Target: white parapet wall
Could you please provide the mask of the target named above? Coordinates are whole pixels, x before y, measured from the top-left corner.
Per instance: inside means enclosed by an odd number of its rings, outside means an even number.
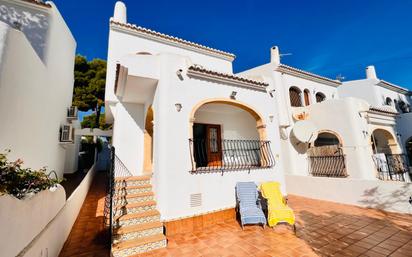
[[[23,247],[20,248],[20,251],[15,254],[9,255],[3,255],[6,256],[31,257],[36,256],[40,256],[51,257],[58,256],[63,247],[64,244],[68,237],[80,211],[92,182],[95,174],[94,165],[89,171],[80,184],[71,195],[57,214],[52,218],[44,229],[30,242]],[[22,226],[13,226],[14,229],[18,228],[20,230]],[[38,221],[35,219],[31,219],[32,224]],[[4,248],[0,248],[3,252]]]
[[[58,185],[57,188],[42,191],[30,197],[21,200],[9,195],[0,196],[0,256],[15,256],[39,234],[64,206],[66,199],[66,195],[62,186]]]
[[[296,195],[315,199],[324,200],[378,209],[386,211],[412,214],[412,206],[409,202],[409,198],[412,197],[412,183],[389,181],[369,180],[342,178],[332,178],[286,175],[286,186],[288,194]]]

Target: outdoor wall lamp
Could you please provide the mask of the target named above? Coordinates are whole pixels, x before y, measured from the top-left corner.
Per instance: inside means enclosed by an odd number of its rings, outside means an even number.
[[[273,97],[276,90],[277,89],[273,89],[269,91],[270,96]]]
[[[365,138],[366,137],[368,137],[366,136],[370,133],[368,131],[364,130],[362,132]]]
[[[179,79],[182,80],[183,80],[183,75],[182,74],[183,70],[181,69],[180,69],[176,71],[176,73]]]
[[[232,91],[231,95],[230,96],[231,99],[236,100],[237,91],[236,93],[236,91]]]
[[[269,115],[269,119],[271,123],[272,121],[273,123],[274,115]]]
[[[180,112],[182,108],[182,104],[178,103],[175,104],[175,105],[177,112]]]

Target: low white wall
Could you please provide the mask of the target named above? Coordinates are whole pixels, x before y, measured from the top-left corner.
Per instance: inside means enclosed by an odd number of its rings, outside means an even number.
[[[288,194],[298,195],[310,198],[330,201],[384,210],[387,211],[412,214],[412,206],[408,201],[412,194],[412,183],[372,180],[367,180],[343,178],[328,178],[290,175],[286,175],[286,187]]]
[[[0,196],[0,256],[15,256],[28,244],[35,238],[37,234],[41,232],[65,204],[66,198],[65,192],[62,186],[58,185],[55,189],[41,191],[33,196],[21,200],[9,195]]]
[[[95,174],[95,170],[93,166],[80,184],[72,194],[58,214],[53,218],[41,233],[37,235],[35,239],[20,252],[17,256],[21,257],[26,256],[24,257],[42,256],[53,257],[58,256],[71,231],[73,225],[79,213],[87,194]],[[32,223],[35,220],[31,220]]]

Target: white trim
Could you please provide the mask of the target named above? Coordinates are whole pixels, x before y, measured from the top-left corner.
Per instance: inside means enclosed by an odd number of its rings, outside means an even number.
[[[319,75],[304,71],[287,65],[281,64],[280,64],[276,70],[282,73],[283,75],[283,73],[294,76],[320,83],[330,86],[334,87],[338,87],[342,84],[341,82],[337,80],[333,80]]]

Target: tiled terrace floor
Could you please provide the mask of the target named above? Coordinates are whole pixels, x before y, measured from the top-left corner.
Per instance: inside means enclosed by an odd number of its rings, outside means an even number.
[[[405,215],[391,214],[369,209],[294,196],[289,196],[289,205],[295,210],[298,223],[296,236],[287,226],[281,225],[274,229],[264,228],[257,226],[247,226],[243,232],[238,223],[233,221],[213,226],[199,233],[189,233],[168,237],[168,248],[162,249],[138,256],[169,256],[184,257],[211,256],[215,257],[224,256],[300,256],[371,256],[375,257],[386,256],[412,256],[412,215]],[[60,257],[77,256],[103,257],[108,256],[108,248],[105,244],[106,238],[103,229],[102,221],[104,198],[104,176],[98,174],[87,197],[82,210],[62,251]]]
[[[105,196],[105,181],[106,177],[104,173],[97,172],[95,176],[94,180],[88,193],[78,217],[66,242],[59,256],[62,257],[109,257],[108,235],[103,223],[104,198]]]

